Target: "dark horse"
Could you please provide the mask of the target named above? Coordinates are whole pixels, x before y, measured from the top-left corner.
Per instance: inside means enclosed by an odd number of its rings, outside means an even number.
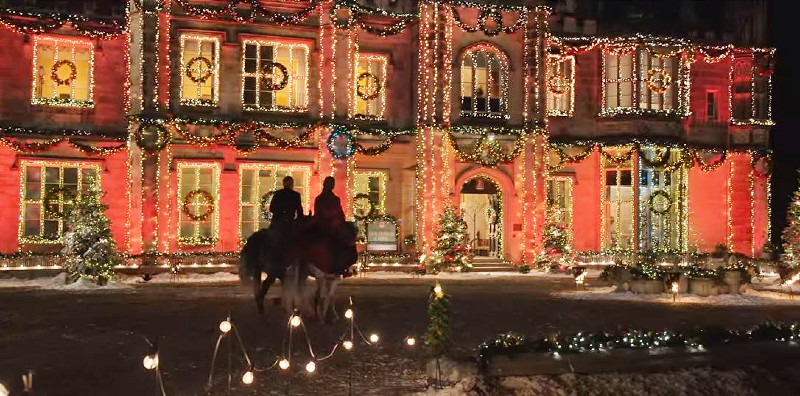
[[[356,262],[357,256],[355,248],[356,229],[350,222],[340,229],[330,230],[321,229],[312,218],[303,218],[295,221],[293,225],[293,243],[286,245],[285,261],[275,260],[270,251],[270,229],[261,229],[248,238],[240,254],[240,279],[244,282],[253,281],[255,300],[260,314],[264,312],[264,299],[271,285],[279,279],[284,283],[288,273],[299,277],[298,284],[302,287],[304,279],[309,275],[314,276],[318,282],[318,288],[325,284],[325,278],[347,276],[349,267]],[[325,309],[317,309],[318,314],[325,314],[329,301],[325,301]],[[266,279],[262,282],[262,273],[266,273]],[[290,270],[294,265],[297,271]],[[327,297],[320,296],[318,291],[318,299]]]

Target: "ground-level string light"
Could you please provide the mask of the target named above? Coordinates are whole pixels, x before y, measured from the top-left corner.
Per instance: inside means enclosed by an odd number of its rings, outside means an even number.
[[[210,371],[206,390],[209,391],[212,389],[214,372],[216,360],[219,352],[219,348],[223,340],[232,334],[235,336],[243,356],[247,362],[247,367],[242,375],[241,380],[244,385],[250,385],[255,381],[254,367],[247,352],[237,329],[229,315],[225,320],[221,321],[218,327],[220,331],[219,336],[215,345],[214,352],[212,358]],[[231,388],[232,376],[232,339],[228,343],[228,392]]]
[[[158,390],[162,396],[166,396],[163,380],[160,369],[160,365],[158,341],[152,342],[145,336],[145,340],[149,347],[149,352],[143,357],[142,363],[145,369],[150,371],[154,371],[156,384]],[[29,379],[30,384],[32,387],[32,374]]]
[[[671,286],[671,290],[673,295],[673,302],[675,302],[676,301],[679,290],[679,283],[677,282],[672,282]]]

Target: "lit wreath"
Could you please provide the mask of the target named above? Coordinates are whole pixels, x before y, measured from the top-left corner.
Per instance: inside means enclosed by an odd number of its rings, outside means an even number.
[[[649,199],[649,209],[654,213],[659,215],[663,215],[668,213],[671,207],[672,203],[671,199],[668,193],[662,190],[659,190],[652,193]],[[655,206],[658,205],[657,199],[665,201],[665,205],[660,205],[664,207],[660,209]]]
[[[653,159],[648,158],[640,149],[640,157],[645,166],[653,168],[661,167],[667,164],[670,157],[671,152],[671,148],[667,147],[664,152],[660,156],[658,153],[658,148],[654,149],[655,154]]]
[[[142,123],[134,132],[134,140],[139,147],[149,154],[153,154],[162,150],[168,143],[170,139],[169,131],[161,124],[157,123]],[[156,141],[152,144],[148,144],[145,140],[143,134],[144,130],[149,127],[154,127],[156,132]]]
[[[664,69],[660,68],[651,68],[648,72],[648,78],[646,79],[646,83],[649,89],[659,94],[664,94],[668,89],[671,82],[671,77]]]
[[[72,209],[71,207],[69,210],[65,209],[60,211],[52,208],[56,203],[52,201],[57,200],[56,197],[60,195],[62,202],[73,202],[76,198],[75,192],[64,188],[65,187],[59,187],[48,190],[43,199],[43,204],[45,212],[55,219],[65,219],[70,213]]]
[[[262,219],[269,220],[271,214],[269,210],[269,206],[274,193],[274,191],[269,191],[263,195],[260,199],[260,211]]]
[[[327,146],[330,153],[337,159],[345,159],[356,153],[356,144],[354,136],[343,126],[335,126],[333,132],[329,136],[327,142]],[[341,136],[345,137],[347,140],[347,150],[343,153],[336,152],[336,147],[335,140]]]
[[[549,77],[547,85],[550,92],[556,95],[561,95],[566,93],[569,85],[566,77],[563,73],[559,73]]]
[[[502,31],[503,27],[502,15],[497,9],[493,8],[483,9],[479,17],[478,22],[481,29],[487,36],[496,36]],[[486,22],[489,17],[493,19],[495,23],[495,28],[491,29],[487,29]]]
[[[193,221],[206,221],[214,212],[214,199],[211,194],[204,190],[200,189],[189,191],[184,198],[182,205],[182,211],[187,217]],[[201,214],[197,215],[191,212],[189,205],[196,197],[200,197],[207,206],[207,210]]]
[[[77,75],[77,70],[76,65],[72,62],[68,60],[61,60],[54,63],[51,69],[51,78],[58,86],[65,85],[70,85]],[[68,66],[70,73],[69,77],[62,79],[59,77],[58,72],[62,66]]]
[[[289,76],[287,68],[282,64],[277,62],[267,61],[262,68],[260,73],[261,83],[267,86],[269,90],[276,91],[284,89],[288,83],[288,76]],[[280,72],[281,78],[276,84],[275,80],[275,68]],[[269,79],[273,79],[270,84]]]
[[[379,80],[373,73],[365,72],[359,75],[357,79],[357,95],[363,100],[368,101],[377,98],[382,88],[381,82]]]
[[[207,57],[198,56],[190,59],[185,68],[185,74],[190,80],[198,84],[204,83],[213,75],[213,67],[211,62]],[[205,69],[201,68],[204,64]]]
[[[368,194],[362,193],[355,195],[353,201],[354,215],[355,219],[359,220],[363,220],[367,218],[372,217],[375,211],[374,205],[370,199]],[[368,209],[364,215],[359,215],[358,210],[363,208]]]

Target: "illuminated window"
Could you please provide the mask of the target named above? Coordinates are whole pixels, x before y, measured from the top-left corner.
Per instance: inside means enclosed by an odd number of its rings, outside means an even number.
[[[353,191],[354,197],[362,194],[366,195],[375,210],[374,214],[381,215],[385,214],[386,196],[386,186],[388,178],[386,171],[356,171],[354,174],[354,187]],[[360,205],[356,210],[365,210]]]
[[[385,118],[387,63],[387,57],[382,55],[366,54],[359,54],[354,79],[354,113],[356,118],[360,118],[380,120]]]
[[[264,111],[284,111],[297,112],[306,111],[308,106],[308,58],[309,50],[307,45],[244,40],[242,71],[242,102],[245,110]]]
[[[633,107],[633,91],[634,83],[633,52],[618,53],[604,52],[604,59],[605,72],[604,79],[604,109],[629,108]]]
[[[635,199],[633,187],[632,166],[630,159],[621,161],[613,161],[607,157],[624,157],[630,148],[603,148],[604,155],[603,164],[604,173],[601,180],[604,191],[602,207],[604,224],[603,237],[603,247],[609,249],[633,249],[635,236],[634,229],[634,203]]]
[[[642,109],[663,110],[675,110],[678,106],[678,76],[677,71],[678,59],[675,57],[664,57],[655,55],[648,51],[644,50],[638,52],[639,60],[638,66],[639,70],[638,88],[639,88],[638,106]]]
[[[181,45],[181,104],[195,106],[215,106],[219,99],[219,56],[220,42],[219,38],[189,35],[182,35],[180,39]]]
[[[507,62],[504,56],[495,49],[482,46],[473,50],[469,50],[464,53],[461,64],[461,116],[485,116],[493,118],[507,118],[506,112],[507,72]]]
[[[572,116],[574,108],[574,90],[575,60],[574,56],[554,56],[552,55],[548,57],[547,72],[547,111],[549,116]]]
[[[89,189],[91,180],[99,181],[99,166],[89,164],[37,162],[33,162],[23,162],[21,175],[22,189],[20,233],[20,243],[60,243],[64,230],[64,218],[71,210],[74,202],[83,192]]]
[[[179,232],[178,243],[188,245],[213,245],[218,241],[219,198],[219,186],[220,168],[218,164],[211,163],[205,164],[194,164],[178,163],[178,189],[177,202],[179,214]]]
[[[75,107],[93,107],[93,83],[94,47],[92,41],[43,37],[35,37],[34,42],[32,104]]]
[[[559,214],[559,221],[563,224],[567,224],[570,228],[572,225],[572,214],[573,210],[572,203],[572,196],[573,178],[567,177],[551,176],[548,180],[548,204],[552,207],[560,209]]]
[[[285,176],[291,176],[294,180],[294,190],[300,194],[304,211],[308,214],[310,194],[309,187],[311,171],[310,166],[294,166],[263,164],[241,164],[240,169],[240,238],[244,240],[257,230],[269,227],[269,220],[267,216],[272,193],[282,188],[282,181]]]
[[[686,232],[685,221],[687,213],[685,204],[687,171],[685,168],[674,170],[648,166],[645,161],[640,160],[638,197],[639,203],[640,249],[645,250],[685,250]],[[666,155],[663,148],[641,147],[641,157],[652,158],[658,158]],[[670,157],[669,162],[680,161],[681,155],[678,149],[672,148],[669,153]]]

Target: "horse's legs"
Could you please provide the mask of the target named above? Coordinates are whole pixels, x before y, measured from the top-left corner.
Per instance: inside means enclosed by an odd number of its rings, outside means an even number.
[[[275,278],[273,278],[269,274],[262,284],[261,279],[261,275],[259,271],[259,274],[255,278],[254,287],[255,285],[255,298],[258,309],[259,314],[264,314],[264,299],[271,285],[275,282]]]
[[[332,322],[337,322],[340,318],[336,310],[335,305],[335,300],[334,300],[336,288],[340,280],[339,276],[334,276],[329,282],[329,286],[327,298],[329,306],[329,309],[332,315]]]

